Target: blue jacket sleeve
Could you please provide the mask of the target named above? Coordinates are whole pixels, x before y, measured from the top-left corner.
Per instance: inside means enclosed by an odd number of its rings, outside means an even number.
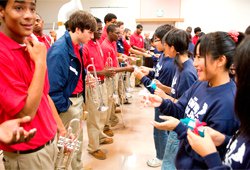
[[[188,103],[189,98],[189,94],[191,90],[192,89],[189,89],[180,97],[177,103],[173,103],[171,100],[167,99],[163,100],[162,104],[159,106],[161,113],[166,114],[164,115],[172,116],[178,119],[184,118],[185,116],[185,109]]]
[[[49,75],[50,89],[49,94],[54,102],[57,109],[59,113],[67,111],[71,103],[68,97],[64,94],[63,90],[68,79],[69,70],[68,65],[69,67],[69,58],[64,56],[64,55],[68,53],[66,51],[62,51],[58,46],[52,46],[48,53],[47,58],[48,73]],[[62,52],[57,52],[60,50]]]
[[[152,87],[146,87],[150,85],[152,81],[151,80],[151,79],[146,76],[144,76],[141,80],[141,81],[144,85],[146,89],[147,88],[150,93],[153,94],[154,94],[154,89],[150,88]]]
[[[154,74],[155,76],[155,71],[149,71],[149,72],[148,76],[151,77],[155,77]]]

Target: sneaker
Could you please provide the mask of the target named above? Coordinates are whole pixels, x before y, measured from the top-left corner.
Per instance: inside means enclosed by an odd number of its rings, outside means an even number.
[[[91,153],[88,154],[90,154],[96,158],[97,159],[101,160],[105,160],[106,158],[106,154],[101,150],[97,150]]]
[[[156,158],[154,158],[152,159],[147,161],[147,165],[151,167],[157,167],[161,166],[162,162],[162,161]]]
[[[110,129],[106,129],[108,130],[104,130],[103,133],[110,137],[113,137],[114,135],[113,131]]]
[[[109,137],[101,139],[100,144],[112,144],[113,143],[113,139],[111,138],[107,138]]]

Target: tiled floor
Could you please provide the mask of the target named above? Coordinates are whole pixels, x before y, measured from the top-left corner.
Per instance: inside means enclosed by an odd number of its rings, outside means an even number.
[[[153,128],[149,121],[153,120],[154,114],[153,108],[143,107],[143,105],[140,101],[140,96],[138,96],[138,91],[143,89],[141,88],[135,88],[133,93],[132,104],[128,105],[124,105],[124,112],[123,117],[125,122],[125,126],[124,128],[121,119],[119,124],[113,128],[115,134],[113,138],[115,143],[108,145],[103,145],[101,149],[104,149],[107,154],[107,160],[98,160],[88,154],[87,149],[88,139],[87,134],[86,125],[84,125],[84,148],[83,153],[84,169],[87,170],[160,170],[160,168],[151,168],[146,165],[146,161],[154,157],[155,156],[155,152],[153,140]],[[4,169],[2,163],[0,160],[0,169]]]
[[[98,160],[89,155],[85,149],[84,151],[83,158],[84,162],[84,166],[86,169],[97,170],[160,170],[160,168],[151,168],[146,165],[146,161],[154,157],[155,156],[155,152],[153,140],[153,127],[150,123],[151,120],[153,120],[154,113],[153,108],[145,108],[140,101],[140,96],[138,96],[138,91],[143,89],[141,88],[135,88],[135,91],[133,93],[132,104],[128,105],[124,105],[124,112],[123,116],[124,118],[125,126],[124,128],[121,119],[119,124],[113,128],[115,134],[113,138],[115,143],[108,145],[103,145],[102,147],[107,153],[107,160]],[[84,142],[86,148],[87,146],[87,137],[85,134]],[[84,130],[86,133],[86,126]]]

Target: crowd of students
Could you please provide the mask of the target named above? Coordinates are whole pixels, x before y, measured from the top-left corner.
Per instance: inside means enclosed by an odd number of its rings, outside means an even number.
[[[132,35],[130,29],[124,29],[123,21],[117,21],[116,14],[108,13],[104,18],[104,29],[100,19],[87,12],[77,11],[70,15],[69,20],[65,23],[66,29],[65,34],[59,39],[53,31],[51,38],[43,33],[43,19],[36,11],[36,0],[17,1],[13,0],[0,1],[1,24],[0,29],[0,63],[0,96],[1,100],[0,109],[0,148],[3,152],[3,160],[5,169],[54,169],[58,153],[57,142],[58,137],[67,135],[66,128],[72,119],[82,119],[84,111],[87,111],[88,153],[97,159],[106,160],[107,156],[100,146],[104,144],[112,144],[114,133],[111,128],[115,126],[119,120],[115,113],[120,112],[119,107],[125,103],[129,103],[127,94],[131,72],[148,90],[151,94],[146,97],[155,108],[154,119],[154,138],[156,157],[147,161],[147,165],[151,167],[162,166],[163,170],[176,169],[248,169],[250,165],[249,157],[250,131],[247,124],[249,120],[248,116],[250,73],[249,67],[250,61],[250,38],[247,34],[249,29],[245,33],[219,31],[201,35],[201,29],[197,26],[193,40],[194,49],[192,52],[190,33],[190,27],[185,31],[167,24],[159,26],[155,31],[151,41],[159,55],[150,52],[148,47],[144,47],[144,41],[142,36],[143,26],[139,24]],[[180,119],[189,118],[206,123],[203,137],[196,134],[187,127]],[[73,157],[71,164],[71,169],[82,169],[82,131],[79,136],[80,149]],[[136,67],[131,65],[141,66],[142,57],[156,57],[156,63],[153,69],[145,67]],[[157,88],[152,88],[151,83],[156,83]],[[77,131],[75,126],[72,131]]]

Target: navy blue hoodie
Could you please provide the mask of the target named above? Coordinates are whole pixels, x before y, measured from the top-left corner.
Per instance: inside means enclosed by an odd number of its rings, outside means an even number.
[[[207,82],[201,82],[197,81],[180,97],[177,103],[174,103],[167,99],[163,101],[159,108],[163,114],[168,115],[175,117],[179,119],[187,117],[197,119],[202,122],[206,122],[208,127],[209,126],[218,131],[229,136],[231,136],[235,133],[238,128],[238,122],[235,116],[234,111],[234,100],[236,89],[235,83],[231,81],[225,84],[215,87],[209,87]],[[198,155],[195,151],[193,151],[187,140],[187,131],[188,127],[180,122],[174,130],[177,134],[180,141],[179,149],[176,158],[175,164],[177,169],[206,169],[208,168],[203,158]],[[225,153],[225,147],[218,147],[217,150],[219,151],[221,158]]]
[[[152,94],[154,93],[154,89],[150,88],[152,87],[146,87],[151,84],[152,81],[151,80],[149,77],[151,77],[153,77],[158,80],[164,85],[169,86],[171,86],[173,77],[174,77],[175,71],[175,67],[174,60],[175,59],[164,56],[164,53],[162,53],[160,57],[159,61],[156,66],[155,71],[150,71],[148,76],[144,76],[141,80],[141,81],[144,85]]]
[[[217,170],[230,169],[250,169],[250,138],[241,134],[234,139],[232,138],[229,142],[227,146],[227,150],[224,161],[222,162],[218,152],[210,154],[205,157],[204,158],[206,163],[210,170],[211,169]]]
[[[176,99],[178,99],[184,92],[190,88],[193,83],[197,80],[197,72],[193,65],[193,61],[190,59],[189,59],[183,63],[183,70],[180,71],[178,67],[176,67],[176,71],[174,77],[172,81],[171,90],[171,96]]]

